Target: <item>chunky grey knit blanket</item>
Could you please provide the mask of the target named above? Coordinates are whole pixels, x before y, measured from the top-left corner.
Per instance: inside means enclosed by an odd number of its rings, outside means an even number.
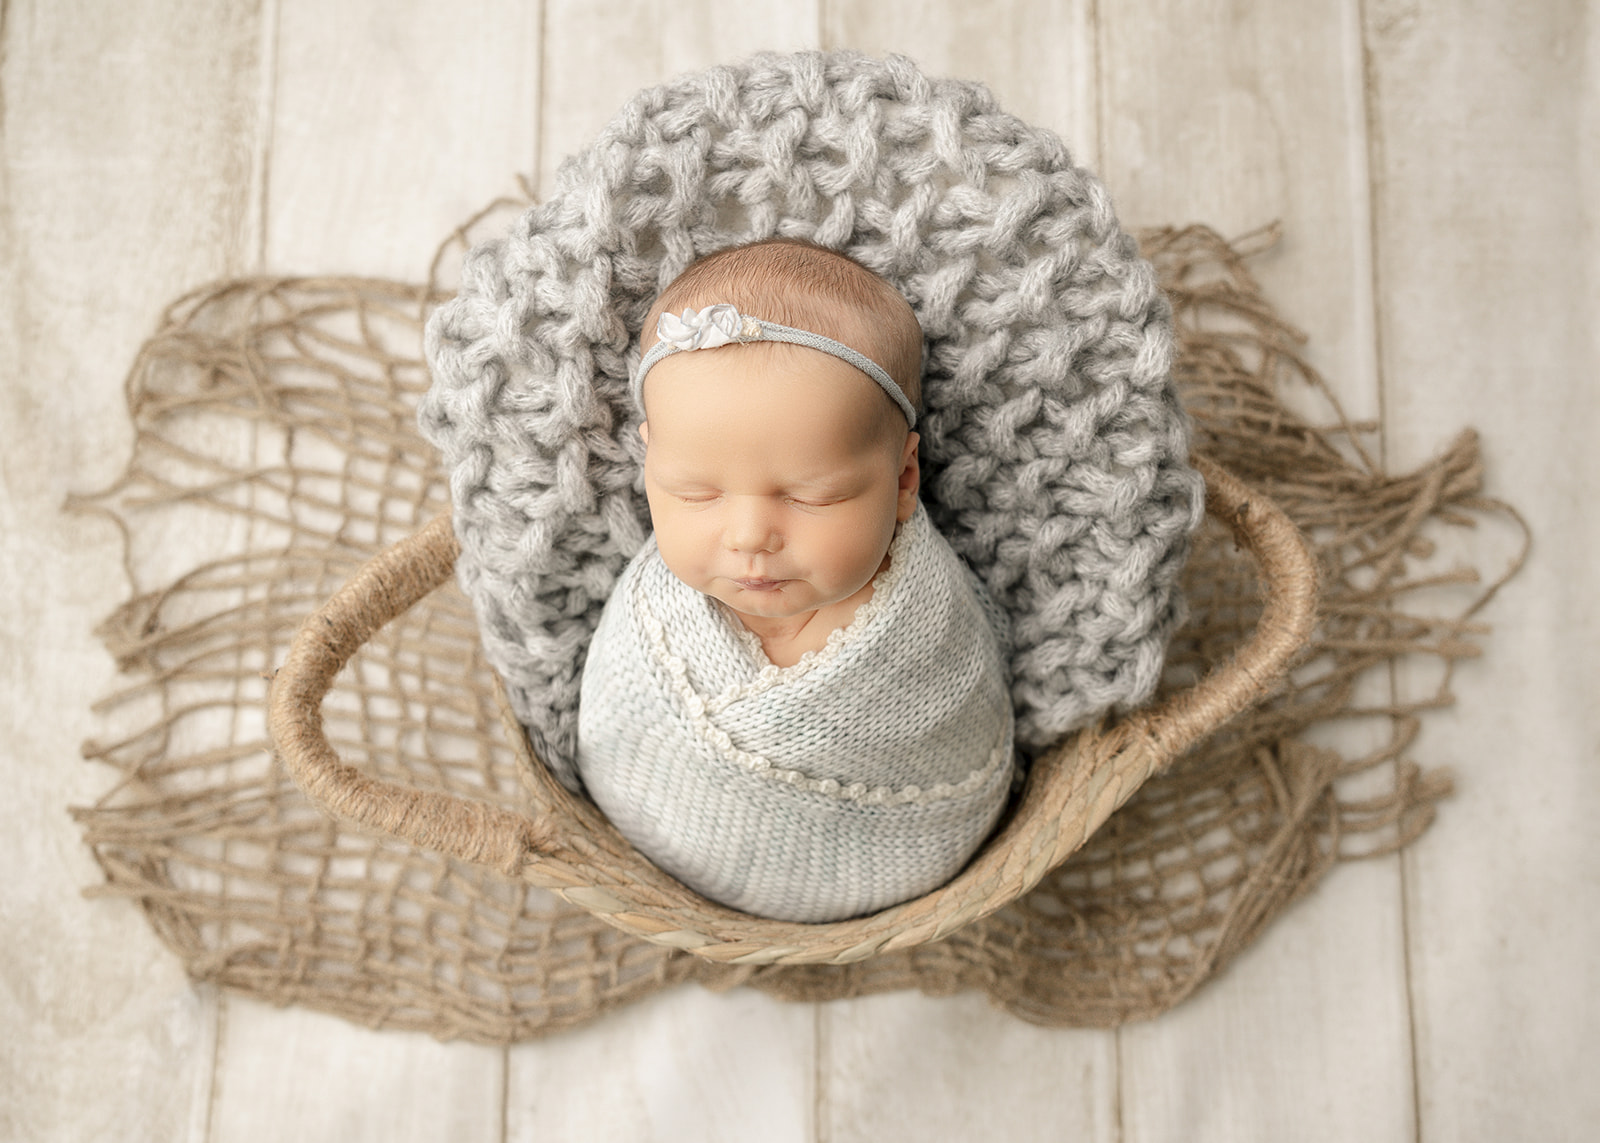
[[[607,603],[587,656],[579,715],[578,766],[585,788],[615,827],[656,865],[704,895],[747,913],[791,921],[823,922],[871,912],[930,891],[954,876],[986,838],[1005,804],[1014,770],[1011,707],[998,643],[962,564],[919,508],[899,531],[871,599],[823,647],[784,669],[770,664],[756,639],[717,602],[677,580],[651,544],[629,564]]]
[[[1178,573],[1202,510],[1202,481],[1186,463],[1187,427],[1169,380],[1172,345],[1168,307],[1095,176],[1074,164],[1058,138],[1000,111],[982,85],[924,77],[910,61],[840,52],[770,55],[680,79],[635,95],[589,149],[563,164],[555,192],[502,238],[470,254],[460,295],[434,315],[426,345],[435,380],[421,408],[422,430],[443,452],[451,477],[460,582],[477,609],[484,646],[536,748],[563,780],[573,784],[580,669],[606,596],[650,532],[628,376],[638,363],[637,336],[652,300],[694,257],[725,245],[781,233],[845,250],[896,285],[911,302],[927,338],[922,446],[923,498],[936,525],[1013,620],[1012,683],[1019,744],[1036,750],[1113,706],[1141,702],[1157,684],[1167,639],[1181,615]]]

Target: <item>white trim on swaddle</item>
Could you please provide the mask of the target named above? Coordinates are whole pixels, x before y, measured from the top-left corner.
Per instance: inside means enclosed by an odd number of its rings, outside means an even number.
[[[748,913],[796,921],[834,920],[876,910],[929,891],[956,874],[992,830],[1012,780],[1012,717],[1001,652],[964,567],[919,507],[890,547],[890,564],[852,622],[790,668],[767,662],[758,640],[714,601],[675,579],[651,544],[624,572],[601,619],[586,662],[579,716],[579,769],[590,794],[618,829],[656,864],[702,894]]]

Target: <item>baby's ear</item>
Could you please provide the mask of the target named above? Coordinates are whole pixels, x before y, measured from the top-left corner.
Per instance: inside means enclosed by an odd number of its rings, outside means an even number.
[[[638,427],[638,432],[643,442],[648,446],[648,421],[643,421]]]
[[[901,457],[901,467],[898,480],[897,521],[902,523],[910,519],[915,509],[920,482],[920,471],[918,453],[920,438],[916,432],[909,432]]]

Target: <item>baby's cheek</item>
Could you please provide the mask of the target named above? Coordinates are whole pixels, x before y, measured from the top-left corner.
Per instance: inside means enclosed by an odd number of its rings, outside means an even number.
[[[826,551],[835,575],[846,586],[862,586],[876,573],[888,546],[888,542],[882,535],[881,522],[873,517],[863,518],[857,517],[834,529],[820,541]]]
[[[663,560],[678,578],[700,589],[710,574],[717,532],[713,512],[703,512],[686,519],[675,514],[667,519],[665,527],[657,530],[657,541]]]

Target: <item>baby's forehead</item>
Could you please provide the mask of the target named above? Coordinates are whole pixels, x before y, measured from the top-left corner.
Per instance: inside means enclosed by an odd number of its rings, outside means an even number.
[[[905,445],[905,422],[868,379],[859,379],[868,400],[786,402],[781,394],[741,393],[737,387],[716,388],[717,400],[703,401],[704,389],[696,393],[692,384],[675,385],[669,375],[657,391],[651,376],[652,390],[647,406],[647,460],[663,477],[711,483],[762,480],[791,487],[828,487],[867,471],[887,470],[886,459]],[[875,396],[886,407],[879,409],[871,403]]]

